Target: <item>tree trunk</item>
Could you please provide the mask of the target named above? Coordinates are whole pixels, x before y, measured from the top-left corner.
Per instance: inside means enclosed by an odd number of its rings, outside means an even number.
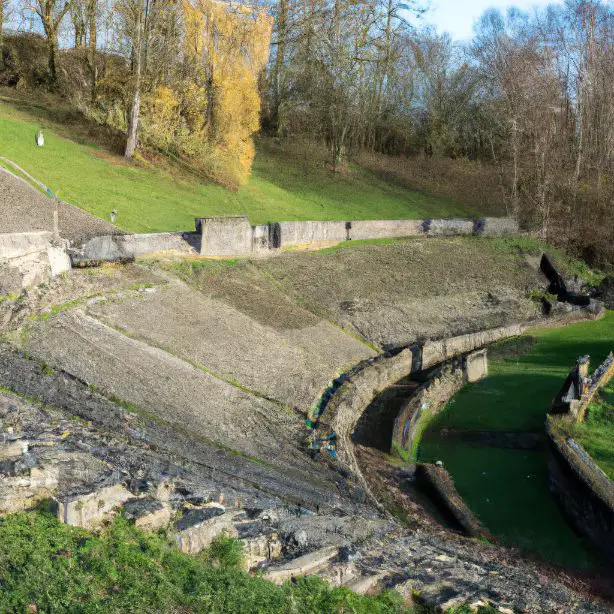
[[[96,6],[96,0],[89,0],[87,12],[89,35],[88,45],[89,49],[88,56],[88,62],[91,74],[92,83],[91,92],[91,102],[95,101],[97,78],[97,64],[96,60],[97,40]]]
[[[0,0],[0,64],[3,64],[3,30],[4,10],[4,4],[5,0]]]
[[[51,30],[48,35],[48,65],[51,82],[54,86],[57,81],[57,63],[58,47],[57,32]]]
[[[274,105],[273,114],[275,125],[275,132],[279,135],[282,124],[280,113],[284,91],[284,83],[283,72],[285,64],[285,41],[287,34],[288,6],[287,0],[279,0],[279,11],[277,31],[277,46],[273,77],[274,95]]]
[[[127,141],[124,156],[127,158],[133,158],[137,143],[138,126],[140,115],[140,99],[141,77],[142,49],[142,11],[139,11],[136,26],[136,36],[134,52],[134,90],[132,102],[128,120]]]
[[[512,198],[512,214],[517,218],[519,209],[518,194],[518,131],[517,120],[515,117],[512,121],[512,130],[513,138],[512,136],[513,150],[513,178],[511,200]]]

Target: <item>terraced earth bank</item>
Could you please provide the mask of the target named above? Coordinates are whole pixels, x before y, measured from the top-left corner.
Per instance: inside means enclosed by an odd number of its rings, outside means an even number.
[[[557,570],[500,547],[469,540],[443,527],[418,504],[400,518],[373,505],[360,481],[343,463],[311,456],[307,444],[306,413],[325,394],[333,380],[363,361],[417,342],[541,318],[541,306],[527,297],[545,285],[535,267],[538,249],[519,241],[465,239],[419,239],[347,246],[315,253],[288,253],[267,261],[170,260],[72,271],[70,275],[0,302],[4,339],[0,348],[0,403],[3,425],[12,429],[6,443],[22,451],[5,467],[11,477],[0,490],[2,511],[22,509],[51,494],[67,506],[104,488],[138,500],[153,499],[171,511],[178,542],[192,552],[201,543],[194,527],[210,516],[246,543],[251,567],[264,566],[270,579],[287,578],[301,568],[361,591],[395,587],[406,597],[442,607],[479,602],[530,612],[607,612],[608,605],[588,596],[586,583],[567,579]]]

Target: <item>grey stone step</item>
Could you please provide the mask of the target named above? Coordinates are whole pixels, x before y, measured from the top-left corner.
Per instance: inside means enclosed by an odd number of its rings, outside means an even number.
[[[272,581],[280,584],[293,577],[307,575],[316,571],[327,565],[331,561],[338,555],[338,547],[334,546],[329,546],[304,555],[292,560],[282,565],[269,568],[265,574],[265,578]]]

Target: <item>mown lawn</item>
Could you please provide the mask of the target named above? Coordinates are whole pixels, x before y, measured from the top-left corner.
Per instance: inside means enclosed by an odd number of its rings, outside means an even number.
[[[437,429],[444,425],[450,428],[469,429],[526,431],[543,429],[546,412],[572,366],[579,356],[590,354],[592,368],[596,368],[614,348],[614,311],[609,311],[602,320],[579,323],[560,328],[547,328],[528,331],[527,335],[534,340],[526,353],[489,360],[489,376],[480,382],[466,385],[434,420],[430,428]],[[508,341],[497,345],[503,349],[506,344],[513,343]]]
[[[546,412],[572,366],[580,355],[590,354],[592,368],[596,368],[614,347],[614,311],[609,311],[601,321],[580,323],[561,328],[531,330],[526,336],[498,344],[492,349],[488,377],[479,382],[465,386],[430,424],[418,449],[418,460],[430,462],[442,460],[453,478],[459,492],[473,511],[498,540],[507,545],[516,545],[559,564],[573,568],[590,568],[601,565],[601,558],[570,529],[548,492],[547,447],[527,451],[474,446],[447,440],[440,432],[442,428],[487,431],[543,432]],[[614,429],[611,424],[606,428],[596,420],[579,429],[586,437],[591,453],[605,453],[614,448]],[[597,454],[598,463],[604,458]]]
[[[345,175],[331,173],[325,168],[321,150],[307,146],[294,146],[290,150],[266,139],[260,141],[251,179],[247,185],[235,192],[214,184],[204,182],[168,164],[162,169],[147,162],[127,163],[122,157],[91,141],[84,127],[61,121],[62,113],[51,113],[49,106],[57,103],[53,99],[31,100],[3,87],[0,91],[0,156],[11,159],[67,201],[97,216],[108,220],[112,209],[118,210],[117,225],[125,230],[139,232],[192,230],[196,216],[217,215],[248,215],[252,223],[287,220],[388,219],[469,215],[477,213],[448,200],[431,196],[382,181],[373,174],[354,164]],[[43,148],[35,147],[34,137],[39,127],[43,127],[46,143]]]
[[[614,382],[603,390],[598,399],[589,405],[585,423],[573,425],[570,430],[572,435],[587,451],[605,473],[614,481]]]

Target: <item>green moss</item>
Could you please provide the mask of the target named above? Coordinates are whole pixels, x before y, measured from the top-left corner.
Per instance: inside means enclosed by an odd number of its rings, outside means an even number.
[[[393,453],[397,455],[400,459],[407,463],[413,462],[412,454],[403,448],[397,443],[393,441],[392,445],[392,449]]]
[[[4,294],[0,295],[0,303],[8,301],[16,300],[17,299],[19,295],[11,293],[7,293],[9,294]]]
[[[39,365],[42,372],[44,376],[50,376],[54,374],[54,369],[48,365],[45,361],[41,360],[40,362],[39,360]]]

